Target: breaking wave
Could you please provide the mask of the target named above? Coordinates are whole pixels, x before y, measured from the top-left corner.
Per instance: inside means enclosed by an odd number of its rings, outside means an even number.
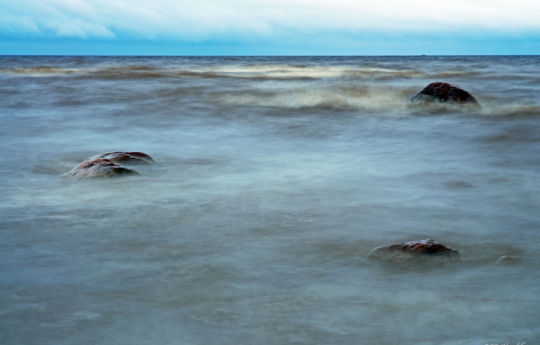
[[[487,100],[483,103],[480,95],[481,107],[476,107],[464,105],[455,105],[438,102],[406,108],[407,100],[419,90],[409,86],[395,87],[371,85],[373,86],[358,86],[315,88],[269,89],[247,90],[221,93],[214,95],[213,101],[218,103],[239,106],[262,107],[289,109],[300,109],[348,111],[387,112],[403,114],[422,115],[453,114],[451,113],[467,114],[478,116],[495,116],[499,117],[510,116],[533,116],[540,115],[540,104],[518,104],[514,103],[500,104],[492,103]]]
[[[14,75],[29,76],[37,77],[44,76],[57,76],[78,73],[82,71],[78,69],[58,67],[46,66],[36,66],[38,67],[16,68],[10,68],[0,69],[0,74]]]
[[[70,68],[51,66],[43,66],[24,68],[0,69],[0,74],[16,75],[32,77],[75,75],[82,78],[112,79],[147,78],[230,78],[253,79],[314,79],[337,78],[371,78],[376,79],[399,78],[417,78],[426,77],[428,74],[420,70],[410,69],[398,69],[369,67],[343,66],[319,66],[264,64],[253,64],[251,65],[241,65],[178,67],[179,66],[158,67],[142,65],[95,66],[84,68]]]
[[[539,76],[521,70],[514,71],[511,66],[492,67],[488,64],[468,65],[460,62],[443,65],[437,64],[428,65],[420,61],[408,63],[404,60],[342,60],[323,63],[308,59],[279,59],[271,60],[263,58],[248,61],[229,59],[212,60],[188,59],[140,59],[126,60],[119,58],[114,60],[89,58],[60,64],[56,59],[40,61],[38,65],[19,64],[0,68],[0,77],[19,78],[72,78],[79,82],[107,80],[107,81],[154,80],[182,81],[182,85],[171,87],[165,84],[153,92],[152,96],[163,103],[197,99],[220,105],[288,109],[384,112],[419,114],[434,114],[459,112],[483,116],[534,116],[540,114],[540,106],[530,94],[537,83]],[[403,108],[407,100],[431,81],[444,80],[466,87],[482,105],[482,109],[469,109],[465,107],[454,107],[438,103],[413,110]],[[96,102],[96,98],[77,94],[65,95],[75,89],[67,89],[62,86],[54,97],[44,96],[46,102],[54,98],[57,105],[82,105],[92,102]],[[501,80],[516,80],[512,87],[497,81]],[[11,106],[18,107],[27,103],[13,101]],[[135,101],[139,101],[144,92],[133,96]],[[499,95],[504,90],[504,100]],[[494,87],[498,88],[498,93],[492,91]],[[12,94],[17,94],[17,90],[11,90]],[[130,99],[126,97],[112,100]]]
[[[300,109],[343,110],[389,111],[402,109],[403,103],[415,90],[408,88],[368,87],[351,86],[349,87],[332,87],[316,89],[302,88],[270,90],[255,90],[221,94],[216,96],[215,101],[231,105],[244,106],[257,106],[277,108]]]
[[[510,103],[508,104],[497,105],[488,104],[483,107],[481,114],[485,115],[494,116],[500,116],[502,117],[507,116],[511,117],[524,116],[536,116],[540,115],[540,104],[522,104]]]

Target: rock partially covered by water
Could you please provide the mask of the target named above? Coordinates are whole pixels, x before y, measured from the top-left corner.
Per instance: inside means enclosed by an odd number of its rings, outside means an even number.
[[[138,173],[134,170],[126,167],[120,164],[151,164],[155,162],[149,155],[141,152],[124,152],[117,151],[113,152],[109,152],[94,156],[88,159],[65,174],[63,175],[79,177],[113,177],[121,175],[136,174]]]
[[[372,250],[368,255],[368,259],[374,259],[386,262],[392,262],[399,263],[416,261],[431,262],[453,262],[460,261],[460,257],[458,251],[430,239],[424,239],[426,240],[421,240],[406,242],[378,247]]]
[[[98,158],[109,159],[115,163],[144,164],[153,164],[154,160],[147,154],[140,152],[108,152],[95,157]]]
[[[468,92],[454,85],[444,82],[432,82],[423,89],[409,99],[406,104],[406,108],[413,108],[417,106],[438,104],[443,103],[449,105],[468,105],[477,108],[481,106],[476,99]]]
[[[109,159],[99,158],[95,159],[90,159],[85,161],[64,175],[84,178],[93,177],[113,177],[121,175],[132,174],[137,174],[136,171],[122,166],[116,163]]]

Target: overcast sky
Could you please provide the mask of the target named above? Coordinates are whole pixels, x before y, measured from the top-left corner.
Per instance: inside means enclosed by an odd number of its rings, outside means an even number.
[[[540,54],[540,0],[450,0],[442,1],[400,0],[370,1],[326,0],[121,0],[0,0],[0,54],[136,54],[195,55],[199,54],[222,55],[279,55],[298,54],[307,55],[440,54]]]

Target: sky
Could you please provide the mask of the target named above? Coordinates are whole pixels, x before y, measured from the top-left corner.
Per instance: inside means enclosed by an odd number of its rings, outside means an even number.
[[[540,54],[540,0],[388,0],[382,1],[372,0],[205,0],[0,0],[0,54],[81,55],[421,55],[473,55],[496,54],[509,55]]]

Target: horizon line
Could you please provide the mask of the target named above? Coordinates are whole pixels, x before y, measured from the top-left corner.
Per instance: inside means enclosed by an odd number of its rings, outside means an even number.
[[[391,54],[367,54],[363,55],[351,54],[330,55],[322,54],[279,54],[273,55],[243,54],[245,55],[237,54],[226,54],[222,55],[218,54],[206,54],[194,55],[190,54],[182,55],[167,54],[163,55],[148,54],[0,54],[0,57],[19,57],[23,56],[44,57],[483,57],[487,56],[496,57],[540,57],[540,54]]]

